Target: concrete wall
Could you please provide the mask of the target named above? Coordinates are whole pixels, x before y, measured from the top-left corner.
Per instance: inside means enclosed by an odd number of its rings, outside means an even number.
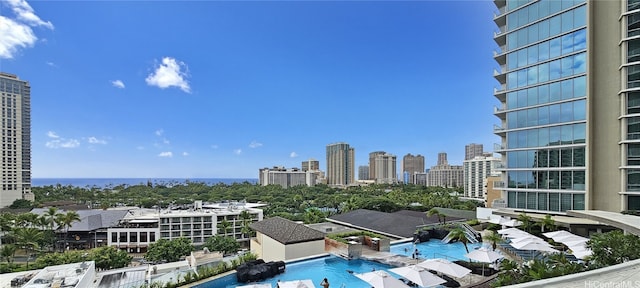
[[[307,257],[311,256],[325,253],[324,247],[325,245],[324,239],[312,241],[286,245],[285,251],[284,255],[285,259],[279,259],[282,260],[288,260]],[[272,261],[277,261],[276,259]]]

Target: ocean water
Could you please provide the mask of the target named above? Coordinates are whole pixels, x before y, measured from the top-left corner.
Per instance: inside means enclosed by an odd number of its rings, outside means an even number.
[[[191,182],[201,182],[209,185],[213,185],[221,183],[226,184],[241,183],[248,182],[254,184],[258,183],[258,179],[252,178],[32,178],[32,186],[39,187],[52,185],[54,186],[59,184],[63,186],[88,187],[97,187],[102,188],[109,187],[113,187],[121,185],[146,185],[149,181],[155,185],[158,184],[173,184]]]

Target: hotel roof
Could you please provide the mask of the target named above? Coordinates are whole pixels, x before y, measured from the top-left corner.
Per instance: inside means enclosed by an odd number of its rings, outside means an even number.
[[[292,244],[311,241],[324,239],[325,235],[326,234],[303,225],[281,217],[272,217],[261,221],[250,224],[251,228],[283,244]]]

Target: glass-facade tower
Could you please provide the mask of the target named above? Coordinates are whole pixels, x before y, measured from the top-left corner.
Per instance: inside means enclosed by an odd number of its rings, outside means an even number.
[[[501,190],[509,208],[562,213],[568,210],[594,209],[616,211],[635,207],[635,201],[640,210],[640,194],[640,113],[640,109],[632,111],[634,103],[640,103],[640,61],[636,72],[632,71],[635,66],[629,64],[640,60],[640,36],[633,35],[631,24],[636,23],[640,35],[640,14],[638,1],[540,0],[496,0],[498,11],[493,18],[499,29],[493,36],[499,48],[493,56],[500,66],[500,71],[495,71],[494,76],[501,86],[493,92],[502,105],[494,110],[501,123],[493,131],[503,139],[495,150],[503,155]],[[638,123],[634,133],[631,122]],[[639,160],[632,164],[634,155]],[[623,36],[625,29],[630,33]]]

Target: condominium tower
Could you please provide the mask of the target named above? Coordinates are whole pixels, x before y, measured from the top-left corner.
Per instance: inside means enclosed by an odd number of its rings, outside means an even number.
[[[487,191],[486,183],[487,177],[495,176],[497,166],[499,166],[499,159],[493,157],[477,156],[472,159],[466,160],[463,162],[464,176],[464,196],[469,198],[484,199]]]
[[[415,178],[417,173],[423,173],[425,170],[425,160],[424,156],[420,155],[413,155],[409,153],[403,156],[402,165],[402,170],[403,176],[407,174],[406,182],[411,183],[415,183]]]
[[[390,154],[380,151],[370,153],[369,172],[370,179],[375,180],[375,183],[382,183],[389,184],[397,182],[396,168],[397,164],[397,159],[395,155]]]
[[[470,143],[472,144],[465,145],[465,160],[469,160],[473,159],[477,156],[482,156],[483,154],[483,146],[482,144]]]
[[[350,145],[346,143],[334,143],[326,146],[327,170],[326,169],[327,185],[335,185],[339,186],[351,184],[355,182],[355,155],[354,148],[350,147]]]
[[[5,207],[11,205],[15,200],[20,199],[34,200],[31,191],[31,139],[30,114],[31,110],[30,103],[30,86],[28,82],[20,79],[15,75],[0,72],[0,90],[2,101],[2,172],[0,196],[0,207]]]
[[[503,155],[502,196],[509,208],[562,213],[568,210],[580,210],[589,209],[615,211],[640,208],[640,37],[640,0],[606,1],[578,0],[542,0],[536,1],[494,0],[499,12],[493,18],[500,30],[493,36],[500,49],[493,55],[501,68],[493,74],[500,85],[493,93],[501,103],[494,113],[502,122],[494,131],[502,140],[495,151]]]

